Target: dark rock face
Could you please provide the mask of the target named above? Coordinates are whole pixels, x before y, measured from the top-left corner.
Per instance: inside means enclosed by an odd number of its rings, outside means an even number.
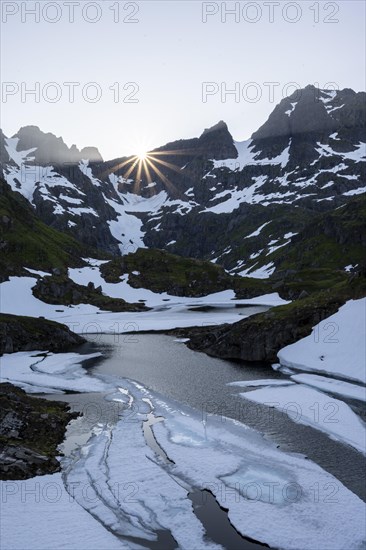
[[[233,139],[225,122],[221,121],[209,129],[205,129],[198,141],[198,147],[207,158],[218,160],[222,160],[230,158],[237,158],[238,154],[233,142]]]
[[[1,383],[0,388],[0,480],[10,480],[26,479],[31,477],[53,473],[60,470],[60,464],[56,458],[59,454],[57,447],[63,440],[67,424],[78,414],[68,412],[69,407],[63,403],[30,397],[22,390],[8,383]]]
[[[277,138],[282,136],[293,137],[297,134],[304,134],[311,133],[324,135],[330,132],[340,131],[346,128],[365,128],[365,110],[366,94],[362,92],[356,94],[353,90],[346,89],[335,93],[333,99],[331,94],[308,85],[305,89],[298,90],[291,96],[283,99],[275,108],[267,120],[252,136],[252,140],[257,140]]]
[[[90,163],[94,163],[103,162],[103,159],[101,155],[96,147],[92,147],[88,146],[90,147],[84,147],[80,152],[80,158],[89,160]]]
[[[69,349],[74,346],[82,344],[85,340],[80,336],[72,332],[64,325],[38,318],[36,319],[29,317],[21,317],[5,314],[0,314],[0,354],[43,349],[56,352],[64,351]]]
[[[265,362],[276,362],[277,354],[280,349],[310,334],[314,326],[327,317],[335,313],[339,308],[341,301],[334,299],[325,304],[317,306],[313,304],[309,305],[305,304],[301,301],[286,314],[280,316],[273,311],[259,314],[229,326],[228,325],[203,331],[189,333],[189,328],[186,333],[190,338],[187,346],[196,351],[201,351],[215,357],[226,359],[254,362],[260,361]]]
[[[332,131],[336,130],[337,124],[332,118],[328,116],[326,108],[323,102],[319,98],[319,90],[312,86],[309,86],[302,90],[298,90],[291,96],[282,100],[274,110],[265,124],[258,129],[252,136],[252,140],[258,140],[270,138],[277,138],[282,136],[291,137],[297,134],[315,133]],[[296,103],[296,107],[290,117],[285,113],[292,109],[292,103]]]

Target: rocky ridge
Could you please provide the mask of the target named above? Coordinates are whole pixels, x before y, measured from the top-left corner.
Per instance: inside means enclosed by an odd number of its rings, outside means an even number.
[[[365,93],[357,93],[351,90],[322,90],[309,86],[281,101],[265,123],[246,142],[236,142],[223,121],[202,132],[200,137],[172,142],[149,152],[147,161],[143,162],[134,157],[123,157],[105,162],[94,148],[79,151],[74,147],[68,148],[61,139],[32,127],[23,128],[12,138],[1,137],[1,167],[8,184],[26,197],[42,220],[50,226],[69,233],[85,244],[116,254],[124,255],[143,247],[164,249],[180,255],[217,262],[233,273],[245,273],[255,277],[272,261],[273,248],[287,246],[293,237],[318,214],[343,206],[354,196],[365,192],[366,142],[365,114],[366,110]]]

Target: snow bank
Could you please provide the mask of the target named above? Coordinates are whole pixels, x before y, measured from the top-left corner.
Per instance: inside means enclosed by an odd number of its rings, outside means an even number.
[[[77,503],[66,491],[60,474],[54,474],[36,477],[23,481],[0,481],[1,501],[1,547],[7,550],[55,550],[68,549],[89,550],[93,548],[124,549],[138,547],[123,542],[109,532]]]
[[[351,300],[341,307],[338,312],[324,320],[314,327],[312,334],[280,350],[278,354],[281,365],[305,371],[316,371],[341,376],[348,379],[366,383],[366,366],[365,362],[366,354],[366,297],[358,300]]]

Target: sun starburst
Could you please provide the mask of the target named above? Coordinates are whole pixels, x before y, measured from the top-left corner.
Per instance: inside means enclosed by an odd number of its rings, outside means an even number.
[[[197,151],[182,149],[173,150],[155,151],[147,152],[144,150],[139,151],[136,155],[132,156],[113,166],[108,169],[109,174],[117,172],[124,180],[134,180],[133,192],[139,193],[143,180],[146,180],[148,184],[153,183],[156,177],[173,195],[177,191],[174,185],[170,180],[169,175],[173,172],[181,174],[182,167],[179,162],[175,163],[164,160],[164,157],[176,157],[183,156],[190,157],[196,155]],[[151,194],[156,192],[154,186],[151,186]]]

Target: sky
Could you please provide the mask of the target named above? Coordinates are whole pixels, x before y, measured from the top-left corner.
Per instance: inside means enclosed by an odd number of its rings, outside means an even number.
[[[97,146],[105,159],[144,152],[173,140],[198,136],[205,129],[224,119],[235,140],[245,140],[263,124],[277,103],[297,88],[312,84],[322,88],[352,88],[356,91],[365,90],[365,2],[352,0],[333,2],[326,1],[202,2],[197,0],[124,2],[120,1],[9,1],[1,0],[1,126],[7,137],[15,134],[21,126],[33,125],[62,137],[68,145]]]

